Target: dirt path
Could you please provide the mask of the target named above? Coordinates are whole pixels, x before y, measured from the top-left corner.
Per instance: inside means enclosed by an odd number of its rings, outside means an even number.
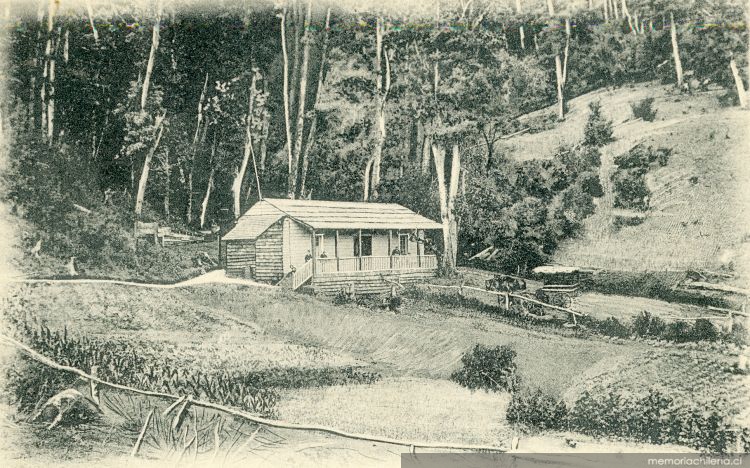
[[[0,278],[0,283],[23,283],[32,284],[36,283],[51,284],[112,284],[157,289],[171,289],[189,287],[204,284],[234,284],[266,288],[275,288],[276,286],[241,278],[233,278],[227,276],[225,270],[213,270],[197,277],[175,283],[167,284],[149,283],[107,279],[85,278],[55,279],[41,279],[12,277],[8,278]]]

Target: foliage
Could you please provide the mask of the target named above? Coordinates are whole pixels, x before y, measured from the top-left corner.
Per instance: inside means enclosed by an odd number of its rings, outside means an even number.
[[[596,325],[597,330],[604,335],[614,337],[622,338],[626,338],[630,336],[630,331],[628,327],[622,324],[619,320],[614,317],[608,317]]]
[[[697,341],[716,341],[719,337],[719,333],[717,329],[712,322],[706,319],[699,318],[694,322],[693,329],[693,339]]]
[[[646,311],[642,311],[638,316],[633,319],[632,329],[634,334],[641,337],[658,337],[663,335],[666,329],[666,325],[663,320],[658,317],[653,315]]]
[[[618,168],[611,176],[615,197],[615,207],[647,211],[649,207],[649,201],[650,191],[646,184],[645,176],[652,164],[657,161],[660,166],[666,166],[672,151],[668,148],[656,148],[639,144],[632,148],[628,152],[615,157],[614,161]]]
[[[653,97],[648,97],[636,102],[633,102],[630,104],[633,115],[633,117],[637,119],[639,118],[643,120],[648,122],[652,122],[655,120],[657,111],[653,108],[653,104],[655,100]]]
[[[664,334],[664,338],[670,341],[678,342],[679,343],[691,341],[694,336],[691,328],[689,324],[683,321],[675,321],[667,324]]]
[[[601,103],[597,101],[593,101],[589,104],[590,112],[589,117],[584,128],[584,133],[583,144],[587,146],[597,147],[601,147],[614,141],[612,121],[602,116]]]
[[[509,423],[514,424],[522,424],[544,430],[563,430],[567,429],[568,410],[564,402],[550,395],[546,394],[541,389],[529,390],[528,388],[512,393],[512,397],[506,411],[506,418]]]
[[[517,373],[517,366],[515,362],[516,352],[508,346],[499,346],[492,348],[477,344],[471,351],[464,354],[461,359],[463,367],[451,374],[451,379],[461,385],[473,390],[478,389],[515,392],[520,384],[520,379]]]

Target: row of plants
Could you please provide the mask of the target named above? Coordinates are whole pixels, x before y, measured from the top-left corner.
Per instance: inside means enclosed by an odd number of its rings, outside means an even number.
[[[32,324],[24,320],[15,322],[16,333],[20,339],[37,351],[61,364],[89,371],[95,367],[98,377],[104,380],[144,390],[156,391],[177,395],[191,395],[195,398],[235,407],[266,416],[273,416],[279,397],[277,389],[364,383],[371,383],[379,379],[380,375],[350,367],[338,368],[277,368],[258,371],[226,370],[205,371],[161,355],[148,343],[114,340],[105,340],[70,336],[66,327],[62,331],[53,331],[41,324]],[[21,409],[28,410],[38,404],[41,399],[48,398],[67,387],[69,380],[51,371],[42,373],[44,381],[38,382],[36,376],[11,369],[8,380],[15,380],[13,396]],[[43,394],[29,390],[40,385]]]
[[[607,337],[622,338],[639,337],[645,339],[661,340],[679,343],[711,341],[720,341],[742,345],[747,344],[747,330],[742,324],[734,322],[730,331],[719,330],[712,322],[706,319],[697,319],[691,324],[684,321],[666,322],[658,317],[644,311],[629,322],[624,323],[612,316],[602,320],[591,317],[578,318],[578,327],[572,332],[564,326],[568,319],[551,316],[545,320],[538,314],[543,312],[544,307],[532,305],[528,306],[522,301],[512,301],[508,311],[503,307],[489,304],[477,298],[463,296],[458,293],[435,292],[427,291],[422,288],[412,287],[405,291],[404,296],[419,301],[429,301],[450,309],[467,308],[480,311],[496,317],[499,316],[511,324],[528,328],[542,328],[548,330],[552,329],[567,334],[573,333],[577,336],[584,336],[588,333],[596,333]]]
[[[560,430],[577,432],[597,437],[614,437],[656,444],[677,444],[687,446],[704,452],[719,453],[735,452],[738,448],[743,452],[750,450],[750,428],[739,428],[732,426],[718,408],[709,408],[692,404],[690,398],[670,395],[656,388],[649,388],[638,394],[608,391],[594,393],[585,390],[570,407],[560,400],[537,389],[514,392],[506,413],[507,422],[544,430]]]

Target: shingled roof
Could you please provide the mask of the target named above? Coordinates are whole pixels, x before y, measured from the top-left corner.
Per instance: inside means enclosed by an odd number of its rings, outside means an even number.
[[[277,199],[265,199],[258,202],[242,215],[233,229],[223,236],[223,240],[250,239],[256,238],[277,221],[286,216],[313,229],[365,229],[369,230],[384,229],[442,229],[441,225],[400,205],[392,203],[349,202],[331,201]]]

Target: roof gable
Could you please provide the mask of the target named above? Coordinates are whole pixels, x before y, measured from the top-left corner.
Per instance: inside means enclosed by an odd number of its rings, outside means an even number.
[[[442,225],[415,213],[407,208],[395,203],[346,202],[334,201],[277,199],[264,199],[252,206],[246,213],[241,216],[233,229],[222,238],[226,240],[256,238],[282,217],[287,216],[300,223],[314,229],[441,229]]]

